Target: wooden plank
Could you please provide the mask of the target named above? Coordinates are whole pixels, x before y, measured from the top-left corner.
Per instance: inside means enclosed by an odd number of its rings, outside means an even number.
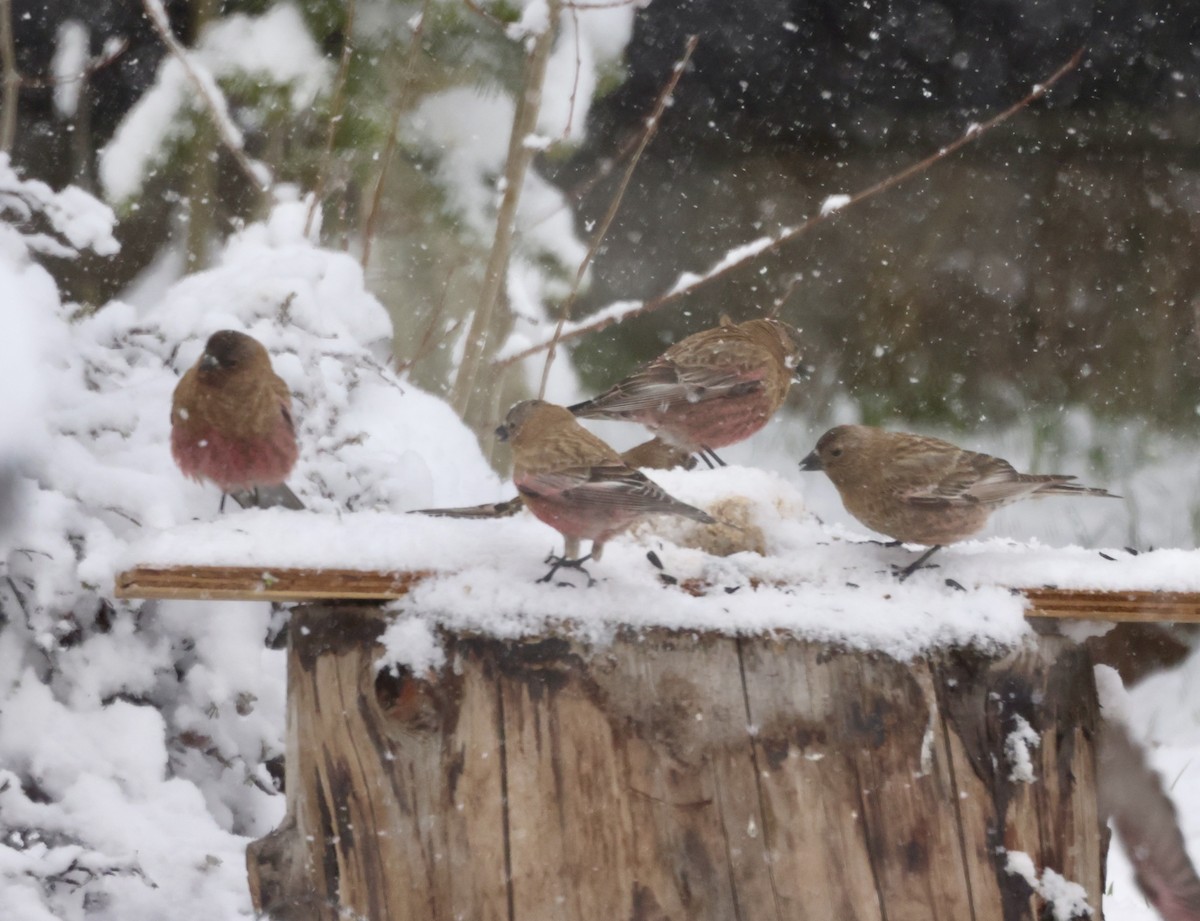
[[[326,601],[330,600],[389,601],[404,597],[416,584],[434,574],[429,571],[401,572],[345,569],[272,568],[224,566],[180,566],[172,567],[137,567],[117,575],[115,597],[126,599],[259,600],[278,602]],[[1200,622],[1200,592],[1161,592],[1145,590],[1089,590],[1045,588],[1017,589],[1030,602],[1027,616],[1061,619],[1079,619],[1121,622]],[[703,594],[703,588],[696,588],[694,593]]]
[[[345,569],[274,568],[223,566],[138,567],[118,574],[115,587],[115,597],[126,599],[235,600],[259,600],[277,602],[296,602],[337,600],[360,601],[390,601],[403,597],[418,583],[432,574],[427,571],[397,572]]]
[[[1128,622],[1200,622],[1200,592],[1164,592],[1144,590],[1127,590],[1109,591],[1042,588],[1027,588],[1020,590],[1030,603],[1029,616],[1069,619],[1083,619]]]

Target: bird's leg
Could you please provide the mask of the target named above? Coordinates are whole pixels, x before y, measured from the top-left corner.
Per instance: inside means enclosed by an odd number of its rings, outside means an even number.
[[[702,445],[698,454],[708,465],[709,469],[713,469],[718,466],[723,467],[727,465],[712,449]]]
[[[898,581],[902,582],[919,569],[922,568],[926,561],[937,551],[941,549],[942,545],[933,545],[912,563],[906,567],[902,568],[897,568],[896,573]]]
[[[220,514],[224,512],[225,502],[228,497],[228,493],[222,492],[221,499],[218,510]]]
[[[584,574],[588,581],[588,587],[593,586],[597,582],[584,567],[585,563],[593,558],[591,553],[579,558],[571,559],[551,553],[547,557],[544,562],[552,566],[548,573],[535,582],[540,583],[549,583],[560,568],[574,569]]]

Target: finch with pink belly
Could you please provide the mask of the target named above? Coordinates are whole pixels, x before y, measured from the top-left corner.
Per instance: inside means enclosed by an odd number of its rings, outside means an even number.
[[[734,444],[759,431],[782,405],[794,377],[808,370],[801,364],[798,331],[774,319],[757,319],[735,324],[724,316],[719,326],[693,334],[667,349],[661,356],[595,398],[569,408],[578,417],[640,422],[669,444],[699,455],[710,465],[723,464],[714,450]]]
[[[515,404],[496,433],[499,439],[511,443],[514,463],[513,481],[526,506],[536,517],[558,530],[565,538],[564,555],[547,559],[553,568],[539,581],[549,581],[560,567],[582,569],[587,560],[600,561],[605,543],[646,516],[656,514],[677,515],[708,524],[716,522],[709,514],[675,499],[639,471],[627,465],[615,450],[580,425],[568,409],[536,399]],[[580,540],[592,541],[590,555],[580,557]]]
[[[268,352],[258,341],[240,332],[224,330],[211,335],[199,360],[182,376],[173,394],[171,417],[171,453],[177,465],[187,477],[214,483],[226,495],[232,495],[240,505],[304,507],[284,483],[298,459],[298,448],[291,411],[291,396],[285,383],[273,370]]]

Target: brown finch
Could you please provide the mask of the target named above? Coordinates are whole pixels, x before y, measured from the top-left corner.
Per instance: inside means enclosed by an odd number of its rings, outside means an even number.
[[[198,362],[184,374],[174,391],[171,416],[171,454],[182,472],[193,479],[211,481],[241,505],[281,505],[295,509],[304,508],[284,482],[298,459],[298,447],[291,412],[291,397],[285,382],[273,372],[268,352],[258,341],[240,332],[225,330],[212,334]]]
[[[808,369],[801,365],[797,331],[774,319],[755,319],[736,325],[724,316],[719,326],[693,334],[667,349],[661,356],[595,398],[569,407],[579,417],[633,421],[643,424],[668,443],[701,456],[711,466],[723,463],[714,450],[742,441],[762,428],[782,404],[794,377]]]
[[[496,432],[498,439],[511,443],[514,463],[513,481],[526,506],[537,517],[560,532],[566,540],[562,557],[550,556],[551,569],[540,581],[549,581],[560,567],[580,568],[587,559],[599,561],[606,542],[649,514],[674,514],[709,524],[716,520],[703,511],[675,499],[639,471],[626,465],[615,450],[580,425],[568,409],[536,399],[514,405]],[[590,555],[580,558],[580,540],[592,541]]]
[[[924,544],[931,548],[900,574],[902,580],[922,565],[941,546],[968,538],[983,528],[993,510],[1025,498],[1058,495],[1082,495],[1116,497],[1105,490],[1070,484],[1074,476],[1021,474],[1004,459],[966,450],[936,438],[904,433],[896,433],[861,425],[842,425],[829,430],[819,440],[815,449],[799,463],[803,470],[824,470],[836,487],[847,510],[863,524],[902,543]]]

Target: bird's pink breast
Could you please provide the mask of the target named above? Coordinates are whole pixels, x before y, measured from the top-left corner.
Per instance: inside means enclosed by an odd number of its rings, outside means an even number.
[[[625,509],[573,503],[554,496],[536,495],[522,492],[525,504],[536,517],[557,530],[566,537],[604,542],[624,530],[640,517],[638,513]]]
[[[769,397],[764,390],[760,389],[744,395],[719,398],[674,406],[668,414],[650,410],[636,416],[636,420],[662,435],[667,440],[682,447],[693,450],[703,447],[715,449],[738,443],[760,430],[770,418],[773,409]]]
[[[204,431],[187,430],[177,425],[173,427],[171,435],[171,451],[176,463],[184,474],[195,479],[212,481],[225,493],[281,484],[286,480],[298,458],[298,448],[293,431],[282,419],[271,436],[253,439],[230,438],[212,430]]]

